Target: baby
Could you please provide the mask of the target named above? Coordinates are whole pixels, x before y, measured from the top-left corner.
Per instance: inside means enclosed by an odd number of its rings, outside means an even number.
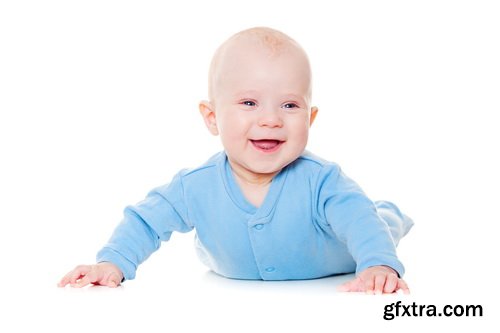
[[[220,136],[224,149],[197,168],[180,171],[169,184],[156,188],[142,201],[125,209],[123,219],[107,244],[97,255],[97,264],[77,266],[59,282],[59,286],[83,287],[91,283],[113,287],[134,278],[138,266],[160,247],[161,241],[168,241],[173,231],[186,232],[196,229],[196,249],[202,262],[215,272],[228,278],[272,280],[311,279],[356,271],[356,278],[340,286],[340,290],[373,293],[409,292],[407,284],[401,279],[404,269],[396,254],[395,246],[412,226],[413,222],[389,202],[372,202],[355,183],[344,174],[337,164],[326,161],[306,151],[309,129],[316,117],[319,108],[311,105],[311,71],[307,55],[298,43],[281,32],[268,28],[253,28],[237,33],[221,45],[213,57],[209,75],[209,100],[199,103],[200,112],[210,133]]]

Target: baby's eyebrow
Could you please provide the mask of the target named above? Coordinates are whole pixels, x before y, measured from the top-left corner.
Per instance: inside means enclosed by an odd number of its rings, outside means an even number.
[[[304,96],[299,95],[295,94],[286,94],[282,96],[283,98],[288,99],[295,99],[300,100],[304,99]]]
[[[252,96],[258,95],[258,92],[255,90],[243,90],[245,91],[240,91],[236,92],[233,94],[235,97],[239,97]]]
[[[290,101],[300,103],[307,103],[308,98],[307,97],[306,95],[288,94],[284,95],[282,97],[285,101],[290,102]]]
[[[246,90],[242,91],[236,92],[232,95],[235,97],[242,97],[255,96],[259,96],[260,94],[258,91],[254,90]],[[300,100],[304,100],[305,96],[303,95],[291,93],[287,93],[282,95],[281,94],[280,98],[285,99]]]

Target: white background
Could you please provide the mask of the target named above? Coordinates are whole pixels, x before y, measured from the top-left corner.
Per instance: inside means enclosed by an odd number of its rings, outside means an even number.
[[[55,332],[122,331],[287,331],[381,330],[460,329],[487,332],[499,326],[498,244],[500,165],[498,157],[500,97],[500,10],[496,1],[209,1],[1,1],[0,6],[0,306],[0,332],[47,330]],[[283,282],[233,281],[210,274],[197,260],[192,247],[193,234],[176,235],[141,267],[136,279],[115,290],[97,287],[80,290],[55,288],[58,280],[74,265],[93,262],[96,251],[106,242],[126,205],[140,201],[151,188],[166,183],[180,168],[197,166],[221,148],[218,138],[211,137],[197,112],[198,100],[205,99],[208,64],[217,46],[238,30],[263,25],[282,30],[302,44],[309,54],[314,74],[314,102],[321,110],[312,129],[308,150],[337,163],[375,199],[390,199],[415,220],[415,227],[398,248],[412,292],[411,296],[371,296],[337,293],[334,288],[351,276],[309,281]],[[483,318],[405,317],[383,321],[383,306],[399,300],[406,304],[481,304],[485,310]]]

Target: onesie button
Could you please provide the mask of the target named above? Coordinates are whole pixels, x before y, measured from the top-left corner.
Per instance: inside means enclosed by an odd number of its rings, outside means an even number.
[[[259,230],[263,229],[264,225],[262,224],[257,224],[253,227],[258,230]]]
[[[275,271],[275,267],[268,267],[264,270],[269,273],[270,273]]]

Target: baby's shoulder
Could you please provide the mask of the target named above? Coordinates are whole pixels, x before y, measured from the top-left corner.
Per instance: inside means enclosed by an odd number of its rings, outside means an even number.
[[[306,150],[293,164],[294,167],[298,169],[302,169],[302,171],[307,171],[311,172],[315,174],[325,174],[338,173],[340,170],[340,166],[336,163],[325,159]]]
[[[217,165],[225,156],[221,153],[217,153],[208,159],[205,163],[193,168],[186,168],[182,169],[175,174],[169,182],[152,190],[152,192],[158,192],[167,197],[166,193],[183,192],[187,189],[195,187],[205,188],[211,185],[212,180],[217,178]]]
[[[192,168],[186,168],[181,170],[178,174],[181,178],[190,178],[194,177],[215,171],[216,167],[225,159],[225,154],[222,152],[220,152],[210,157],[207,161],[200,165],[196,167]]]

